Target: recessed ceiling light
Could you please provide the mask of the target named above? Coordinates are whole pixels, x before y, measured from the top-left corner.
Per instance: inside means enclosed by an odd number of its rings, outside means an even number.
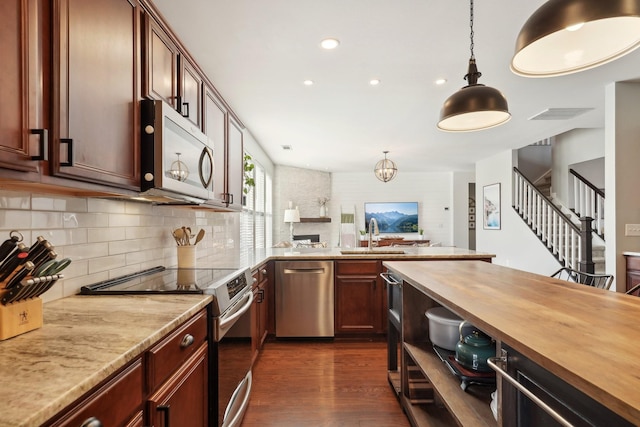
[[[313,80],[304,80],[303,83],[304,85],[309,86],[313,85],[314,84]]]
[[[442,85],[446,83],[447,81],[446,79],[442,78],[435,80],[435,84],[438,85]]]
[[[378,85],[382,82],[378,79],[371,79],[369,83],[374,86],[377,85]]]
[[[329,50],[337,48],[340,43],[338,39],[332,38],[326,38],[328,39],[323,39],[320,44],[322,48]]]

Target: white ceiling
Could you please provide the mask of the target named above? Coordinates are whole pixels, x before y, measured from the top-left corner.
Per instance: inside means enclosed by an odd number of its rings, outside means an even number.
[[[515,75],[508,69],[517,34],[526,20],[544,1],[540,0],[477,0],[474,6],[475,54],[481,77],[478,82],[501,90],[508,100],[512,119],[506,124],[493,129],[468,133],[445,133],[436,128],[440,109],[445,99],[463,86],[470,54],[469,23],[469,1],[459,0],[152,0],[158,9],[231,107],[276,164],[331,171],[371,171],[386,149],[402,171],[472,170],[476,161],[507,149],[517,148],[575,128],[604,126],[604,88],[608,83],[640,78],[640,49],[628,56],[598,68],[573,75],[541,79],[529,79]],[[548,108],[578,108],[595,108],[573,119],[533,121],[527,120]],[[342,44],[332,52],[321,49],[318,44],[325,37],[337,37]],[[438,87],[433,82],[442,76],[449,81]],[[372,77],[382,80],[380,86],[369,86]],[[309,78],[316,83],[308,88],[301,82]],[[291,145],[292,151],[283,151],[282,145]]]

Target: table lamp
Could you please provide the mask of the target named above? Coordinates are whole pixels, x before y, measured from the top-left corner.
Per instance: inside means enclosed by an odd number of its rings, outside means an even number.
[[[294,209],[286,209],[284,215],[284,221],[285,223],[289,223],[290,227],[290,241],[293,245],[293,223],[297,223],[300,222],[300,215],[297,207]]]

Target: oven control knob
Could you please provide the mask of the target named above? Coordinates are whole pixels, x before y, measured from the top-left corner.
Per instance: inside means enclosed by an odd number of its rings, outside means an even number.
[[[155,176],[151,173],[146,173],[144,176],[145,181],[149,182],[153,181],[154,177]]]

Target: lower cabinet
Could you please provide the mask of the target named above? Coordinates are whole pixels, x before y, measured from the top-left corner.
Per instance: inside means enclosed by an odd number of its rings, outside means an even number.
[[[640,283],[640,256],[625,255],[626,261],[626,291],[628,291]],[[634,294],[638,295],[638,291]]]
[[[147,405],[148,413],[148,425],[159,426],[203,427],[208,425],[208,344],[204,342],[192,356],[148,399]]]
[[[251,332],[252,340],[253,360],[255,361],[260,351],[269,332],[269,320],[270,304],[271,300],[270,295],[270,272],[269,263],[265,263],[252,272],[254,280],[253,290],[254,294],[254,303],[252,309],[252,325]]]
[[[386,311],[385,307],[386,297],[384,283],[379,276],[382,271],[382,262],[378,260],[347,260],[335,262],[335,336],[345,335],[382,334],[386,331]]]
[[[209,426],[209,352],[206,310],[203,310],[159,341],[148,350],[83,398],[45,424],[46,427],[73,427],[84,426],[127,427],[158,426],[202,427]]]
[[[74,427],[88,425],[93,420],[104,426],[135,426],[142,425],[143,379],[143,371],[142,360],[138,358],[97,389],[91,393],[84,399],[66,411],[53,422],[45,423],[46,426],[65,427]]]

